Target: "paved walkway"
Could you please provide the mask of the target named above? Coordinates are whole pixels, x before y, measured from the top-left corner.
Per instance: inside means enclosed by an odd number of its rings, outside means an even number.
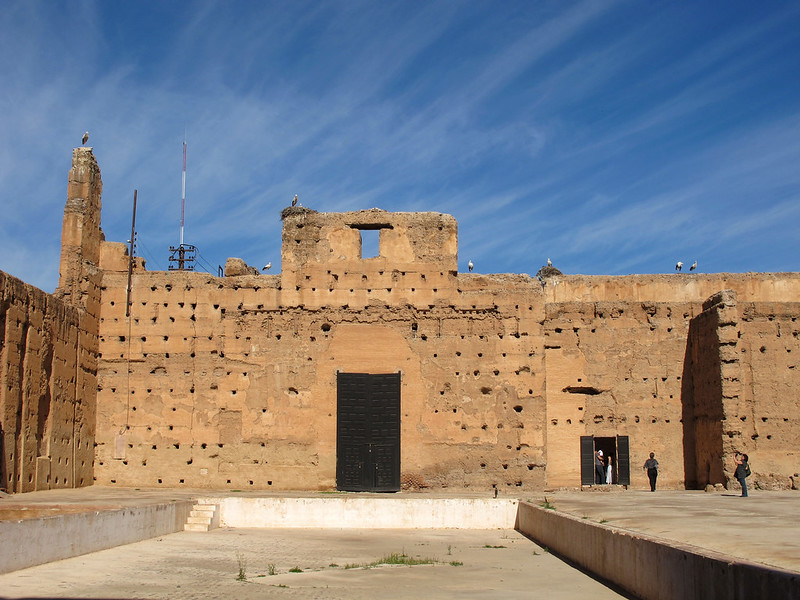
[[[744,560],[800,572],[800,491],[772,492],[751,492],[747,499],[734,492],[672,491],[628,491],[621,492],[562,492],[541,494],[559,510],[594,521],[714,551]]]
[[[207,533],[181,532],[100,552],[0,575],[0,598],[273,598],[508,598],[597,599],[624,597],[550,555],[547,551],[511,530],[462,530],[220,529]],[[797,523],[800,492],[755,492],[745,500],[732,493],[676,491],[650,492],[628,490],[543,493],[523,499],[539,504],[546,498],[557,510],[610,525],[719,552],[734,557],[800,572],[800,527]],[[81,489],[40,492],[0,498],[0,519],[129,506],[208,495],[203,490],[132,490],[93,487]],[[395,552],[413,558],[433,558],[435,564],[363,567]],[[268,494],[307,497],[312,493]],[[244,572],[245,580],[237,580],[240,565]],[[248,492],[235,495],[258,496],[264,493]],[[0,544],[0,552],[14,551]],[[420,497],[438,497],[427,492]]]

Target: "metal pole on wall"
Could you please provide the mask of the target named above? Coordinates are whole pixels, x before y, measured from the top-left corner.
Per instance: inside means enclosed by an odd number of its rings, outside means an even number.
[[[126,317],[130,317],[130,307],[132,271],[134,258],[134,247],[135,225],[136,212],[137,196],[138,190],[134,189],[133,209],[131,235],[129,242],[129,260],[127,286],[126,309]]]

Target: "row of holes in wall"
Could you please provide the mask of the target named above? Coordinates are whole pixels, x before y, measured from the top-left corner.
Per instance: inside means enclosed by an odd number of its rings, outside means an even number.
[[[452,304],[444,305],[428,304],[426,310],[449,310],[461,315],[476,314],[486,314],[500,312],[501,306],[494,304],[490,306],[479,306],[473,303],[469,308]],[[283,316],[283,311],[298,309],[302,310],[304,306],[289,306],[279,305],[266,308],[264,304],[257,304],[247,307],[241,301],[235,309],[239,311],[260,311],[276,313]],[[219,311],[220,319],[226,315],[228,308],[222,307],[218,304],[213,304],[214,311]],[[352,306],[353,310],[372,310],[379,307],[370,304],[362,306]],[[323,306],[323,308],[339,308],[346,310],[351,308],[349,303],[335,306]],[[191,313],[187,318],[192,321],[196,321],[197,317],[193,308]],[[384,304],[383,308],[389,310],[399,307],[396,305]],[[419,308],[419,305],[406,304],[407,308],[414,309]],[[158,303],[165,308],[169,308],[168,302]],[[175,316],[169,316],[170,322],[176,322]],[[109,306],[116,306],[116,301],[110,301]],[[151,322],[156,323],[158,317],[152,317]],[[141,306],[147,306],[147,301],[141,301]],[[134,322],[139,324],[139,318],[134,316]],[[119,318],[113,318],[114,322],[119,322]],[[99,320],[105,323],[105,316]],[[184,303],[178,303],[182,309]],[[515,305],[515,309],[519,309],[519,305]],[[527,308],[532,311],[532,306]],[[350,292],[355,293],[351,288]]]
[[[179,478],[166,484],[169,486],[175,483],[179,485],[185,485],[186,479],[184,478]],[[154,482],[160,485],[165,484],[165,478],[157,478]],[[233,484],[231,479],[226,479],[226,485],[242,485],[240,482]],[[194,482],[194,485],[207,482],[207,478],[202,480],[199,479]],[[117,479],[111,478],[107,480],[111,484],[117,484]],[[255,483],[255,480],[247,480],[247,484],[252,487]],[[273,486],[273,481],[271,480],[267,480],[267,486]],[[96,482],[98,477],[93,477]],[[137,484],[139,481],[137,478]]]

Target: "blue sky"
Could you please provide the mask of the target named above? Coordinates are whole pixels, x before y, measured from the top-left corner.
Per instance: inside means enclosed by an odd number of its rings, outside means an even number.
[[[233,255],[255,266],[280,265],[281,210],[297,192],[302,204],[323,212],[378,208],[394,211],[435,211],[453,214],[459,222],[459,269],[471,259],[480,273],[536,273],[549,256],[565,274],[672,273],[676,261],[698,262],[700,272],[797,271],[800,246],[800,4],[796,2],[475,1],[109,2],[46,2],[6,0],[0,4],[0,203],[0,269],[51,292],[57,284],[61,226],[71,152],[88,128],[104,182],[102,226],[109,241],[129,238],[133,189],[138,189],[138,248],[152,270],[168,268],[168,247],[179,242],[182,142],[187,130],[188,160],[185,242],[195,244],[211,270]]]

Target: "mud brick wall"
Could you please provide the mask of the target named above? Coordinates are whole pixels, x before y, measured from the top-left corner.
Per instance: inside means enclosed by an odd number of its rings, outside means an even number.
[[[580,436],[613,437],[620,435],[629,436],[630,448],[631,484],[635,487],[647,487],[647,478],[641,466],[653,451],[661,464],[660,483],[667,487],[683,487],[684,466],[682,411],[684,358],[689,320],[700,307],[691,303],[617,300],[547,304],[545,325],[548,423],[548,485],[556,487],[574,487],[579,484]]]
[[[410,486],[514,490],[514,494],[544,486],[545,450],[545,417],[541,287],[526,276],[458,274],[455,270],[455,221],[447,215],[364,211],[330,216],[304,213],[288,218],[284,228],[284,270],[280,276],[243,276],[220,278],[191,273],[134,273],[130,319],[125,318],[125,273],[106,269],[103,280],[98,394],[97,483],[113,485],[151,485],[245,489],[333,489],[336,484],[336,372],[401,373],[401,479]],[[362,259],[359,228],[382,226],[380,257]],[[120,264],[106,247],[107,265]]]
[[[687,460],[687,477],[692,487],[702,487],[708,484],[722,484],[729,488],[739,488],[733,476],[735,452],[748,453],[754,474],[752,484],[764,489],[797,489],[800,478],[798,418],[794,409],[797,387],[800,383],[797,370],[800,305],[796,302],[739,303],[737,291],[725,290],[709,298],[703,305],[703,312],[692,320],[689,338],[688,365],[692,394],[687,399],[685,409],[687,428],[687,451],[691,450],[695,460]]]
[[[731,438],[736,435],[737,423],[727,421],[726,404],[738,402],[741,390],[741,372],[740,357],[738,349],[738,317],[735,304],[735,294],[731,289],[714,295],[704,303],[702,312],[693,319],[690,327],[686,370],[690,384],[691,394],[686,396],[684,412],[686,426],[687,456],[687,479],[691,487],[703,487],[708,484],[725,483],[732,475],[732,453],[735,449]]]
[[[736,427],[730,426],[728,433],[732,449],[745,452],[749,455],[754,474],[750,484],[765,489],[798,489],[800,485],[800,417],[797,410],[800,370],[798,359],[800,355],[800,302],[738,302],[737,307],[737,345],[741,366],[741,392],[736,402],[728,401],[726,407],[726,422],[737,423]],[[733,464],[731,456],[725,466]]]
[[[0,272],[0,421],[2,448],[0,454],[1,488],[11,492],[19,492],[90,485],[93,479],[95,366],[93,350],[81,346],[82,330],[87,326],[84,313],[54,297],[7,274]]]

